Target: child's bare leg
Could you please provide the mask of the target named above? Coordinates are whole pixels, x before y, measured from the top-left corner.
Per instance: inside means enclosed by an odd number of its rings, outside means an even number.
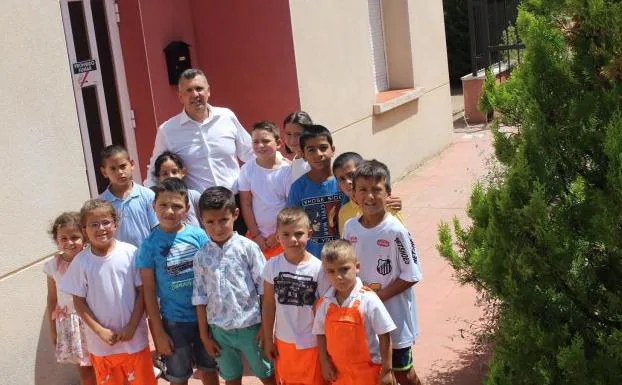
[[[199,369],[197,372],[203,384],[204,385],[219,385],[219,380],[218,373],[216,370],[210,371],[204,371]]]
[[[409,370],[405,371],[393,371],[397,382],[401,385],[420,385],[422,384],[417,375],[413,366]]]
[[[80,379],[80,384],[83,385],[96,385],[96,382],[95,373],[92,366],[81,366],[77,365],[79,366],[77,367]]]
[[[227,385],[241,385],[242,383],[242,378],[237,378],[239,379],[230,380],[226,380],[225,383]]]
[[[265,385],[276,385],[275,377],[273,375],[271,376],[260,379],[261,382]]]

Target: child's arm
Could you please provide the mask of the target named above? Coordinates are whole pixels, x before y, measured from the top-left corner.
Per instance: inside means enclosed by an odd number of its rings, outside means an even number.
[[[393,365],[392,364],[392,348],[391,344],[390,333],[386,333],[378,335],[379,341],[379,347],[381,358],[381,363],[382,369],[379,378],[379,385],[395,385],[395,379],[392,372]]]
[[[382,289],[377,292],[378,296],[383,302],[407,290],[416,284],[416,282],[410,282],[397,278],[394,282]]]
[[[153,269],[147,268],[141,268],[140,273],[142,278],[143,286],[145,309],[150,321],[150,328],[157,351],[161,354],[168,356],[173,355],[174,347],[172,340],[169,335],[165,332],[162,322],[161,315],[156,293],[156,286],[154,273]]]
[[[333,364],[328,354],[327,349],[326,337],[323,333],[322,335],[316,335],[319,351],[321,371],[324,378],[327,382],[334,382],[337,378],[337,374],[336,369]]]
[[[74,305],[78,314],[91,330],[95,333],[104,341],[110,345],[114,345],[118,339],[117,335],[111,330],[103,327],[96,319],[94,314],[88,305],[85,297],[81,297],[73,294]]]
[[[274,344],[274,329],[276,306],[274,295],[274,286],[264,279],[264,291],[262,307],[262,324],[264,336],[264,354],[270,359],[275,360],[278,353]]]
[[[219,355],[220,349],[219,345],[212,339],[210,333],[209,326],[207,322],[207,318],[206,305],[197,305],[196,309],[199,331],[200,338],[204,346],[207,351],[212,357],[216,357]]]
[[[55,280],[51,277],[47,275],[47,306],[46,310],[48,318],[49,325],[50,331],[50,338],[53,345],[56,345],[57,341],[57,336],[56,323],[53,317],[53,313],[57,306],[57,293],[56,284]]]
[[[135,287],[136,293],[136,297],[132,313],[129,321],[127,325],[121,329],[118,333],[118,339],[121,341],[128,341],[132,339],[137,328],[144,315],[144,310],[145,306],[144,301],[144,296],[143,285]]]
[[[421,279],[421,273],[419,267],[417,254],[414,242],[406,229],[402,228],[396,235],[394,249],[397,254],[397,266],[400,272],[399,277],[392,283],[386,287],[376,292],[383,302],[409,289]]]
[[[243,218],[246,225],[250,234],[250,238],[257,243],[262,250],[266,247],[265,243],[265,239],[260,235],[256,222],[252,206],[252,195],[251,191],[240,191],[240,204]]]

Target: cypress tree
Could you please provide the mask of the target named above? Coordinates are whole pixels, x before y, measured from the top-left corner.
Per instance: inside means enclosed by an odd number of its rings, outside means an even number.
[[[622,108],[622,0],[523,0],[516,26],[525,45],[522,64],[515,68],[507,82],[498,85],[490,74],[479,106],[485,111],[494,111],[496,118],[492,125],[497,166],[490,176],[474,187],[467,212],[471,223],[464,227],[456,218],[452,226],[443,222],[439,228],[439,251],[453,266],[460,282],[473,285],[486,297],[498,305],[498,317],[493,334],[491,363],[485,383],[490,385],[551,384],[622,384]]]

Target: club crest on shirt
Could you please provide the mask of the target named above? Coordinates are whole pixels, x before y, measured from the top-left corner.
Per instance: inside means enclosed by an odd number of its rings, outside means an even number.
[[[391,260],[389,259],[384,259],[380,258],[377,263],[377,267],[376,269],[378,273],[384,276],[390,274],[392,270]]]

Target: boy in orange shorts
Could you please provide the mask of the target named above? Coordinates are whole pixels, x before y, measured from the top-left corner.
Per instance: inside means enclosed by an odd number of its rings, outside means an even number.
[[[325,379],[335,385],[395,385],[395,380],[392,371],[392,353],[390,332],[397,328],[379,297],[370,289],[364,287],[360,279],[356,277],[359,266],[352,244],[346,240],[336,240],[328,243],[323,248],[321,257],[324,270],[332,286],[320,301],[317,309],[313,327],[313,332],[317,337],[320,354],[321,371]]]
[[[285,208],[277,215],[277,237],[285,252],[274,257],[267,262],[262,275],[264,280],[264,292],[262,314],[264,330],[264,351],[266,356],[275,361],[277,383],[281,384],[320,385],[324,383],[321,373],[316,338],[312,333],[313,319],[313,307],[317,299],[327,286],[321,272],[322,268],[321,261],[305,250],[311,231],[310,220],[302,208]]]

